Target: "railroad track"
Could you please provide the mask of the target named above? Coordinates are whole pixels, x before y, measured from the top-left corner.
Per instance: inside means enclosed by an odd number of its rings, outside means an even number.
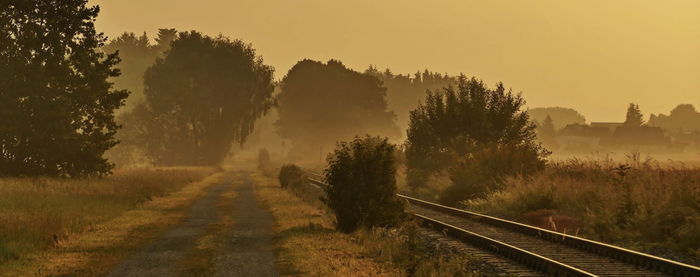
[[[437,230],[456,239],[508,258],[550,276],[616,276],[677,276],[700,277],[700,268],[655,256],[599,242],[502,219],[437,204],[403,195],[397,193],[397,196],[407,201],[407,211],[422,222],[424,226]],[[309,181],[314,187],[321,188],[326,185],[319,174],[310,174]]]

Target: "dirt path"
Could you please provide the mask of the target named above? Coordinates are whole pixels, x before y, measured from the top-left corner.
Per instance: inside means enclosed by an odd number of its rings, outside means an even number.
[[[212,186],[206,195],[194,203],[186,219],[166,232],[154,242],[129,258],[116,267],[106,276],[111,277],[134,276],[175,276],[183,274],[176,269],[197,246],[197,242],[206,235],[210,226],[220,223],[223,214],[231,215],[234,223],[230,230],[226,230],[219,241],[223,242],[214,253],[215,257],[211,257],[217,270],[211,272],[218,276],[277,276],[274,266],[275,258],[271,244],[274,220],[269,212],[261,207],[255,198],[252,188],[252,184],[248,173],[239,172],[231,175],[219,184]],[[224,193],[232,189],[236,190],[236,197],[232,206],[232,210],[221,210],[217,204]]]
[[[275,258],[271,242],[273,235],[274,219],[271,213],[262,207],[256,198],[250,176],[246,174],[244,182],[236,188],[237,197],[233,207],[233,227],[227,235],[223,253],[216,260],[217,271],[219,276],[278,276],[275,267]]]

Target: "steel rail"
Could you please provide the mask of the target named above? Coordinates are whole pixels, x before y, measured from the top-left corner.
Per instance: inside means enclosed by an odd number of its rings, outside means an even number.
[[[500,241],[483,236],[444,222],[418,214],[412,214],[416,217],[427,223],[430,227],[442,230],[451,235],[460,239],[471,243],[524,264],[549,275],[558,276],[571,276],[592,277],[599,276],[594,274],[565,264],[537,254]]]
[[[663,258],[608,244],[570,235],[524,224],[464,210],[450,207],[399,194],[396,195],[410,202],[411,203],[448,214],[491,225],[511,230],[519,233],[533,236],[556,243],[565,245],[592,253],[616,259],[626,263],[637,265],[656,271],[677,276],[700,276],[700,268],[698,267]]]
[[[694,266],[616,246],[583,238],[503,219],[438,204],[404,195],[398,194],[396,195],[412,204],[450,215],[506,229],[522,234],[533,236],[544,240],[582,250],[586,252],[612,258],[622,262],[639,266],[667,274],[690,277],[700,276],[700,267]],[[493,251],[547,273],[562,276],[597,276],[591,273],[514,246],[507,243],[483,236],[427,216],[413,213],[414,216],[430,226],[448,232],[453,236],[470,242],[489,250]],[[321,189],[329,185],[318,178],[307,177],[310,184]],[[319,174],[308,174],[319,177]]]

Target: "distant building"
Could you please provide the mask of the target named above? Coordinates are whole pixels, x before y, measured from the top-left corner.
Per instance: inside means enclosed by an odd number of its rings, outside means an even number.
[[[567,135],[557,136],[557,142],[561,149],[565,151],[584,152],[588,152],[598,150],[601,138],[590,136]]]
[[[601,147],[608,148],[643,150],[653,151],[670,149],[672,145],[671,141],[662,128],[646,126],[626,126],[622,123],[610,122],[593,122],[589,125],[581,124],[571,124],[558,131],[557,142],[563,149],[571,151],[589,151],[597,149]],[[692,135],[688,134],[684,139],[686,145],[693,144],[693,140]]]
[[[612,133],[619,127],[624,125],[624,123],[620,122],[591,122],[590,127],[595,128],[605,128],[607,129]]]

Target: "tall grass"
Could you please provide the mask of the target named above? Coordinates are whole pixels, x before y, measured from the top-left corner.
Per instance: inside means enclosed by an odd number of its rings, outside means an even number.
[[[463,202],[468,208],[490,214],[538,225],[544,222],[549,223],[547,227],[578,234],[586,237],[678,259],[689,259],[695,264],[700,256],[700,168],[686,166],[679,163],[661,164],[652,160],[642,160],[633,155],[624,162],[616,162],[609,159],[587,160],[576,159],[550,164],[544,172],[527,178],[517,177],[504,179],[502,188],[489,194],[483,198]]]
[[[213,168],[173,168],[165,169],[143,168],[116,170],[113,175],[104,178],[66,179],[44,178],[0,178],[0,264],[10,260],[22,258],[28,254],[60,244],[63,240],[91,229],[96,225],[116,217],[126,211],[135,208],[154,197],[164,196],[181,188],[188,183],[200,180],[214,172]]]

